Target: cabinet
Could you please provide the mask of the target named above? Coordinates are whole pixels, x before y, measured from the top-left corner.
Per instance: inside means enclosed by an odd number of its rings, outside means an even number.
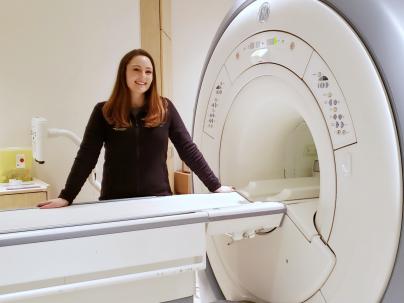
[[[49,185],[39,180],[35,179],[34,181],[28,182],[23,182],[19,184],[0,183],[0,210],[7,210],[14,209],[29,208],[36,207],[37,203],[48,199],[48,189]]]

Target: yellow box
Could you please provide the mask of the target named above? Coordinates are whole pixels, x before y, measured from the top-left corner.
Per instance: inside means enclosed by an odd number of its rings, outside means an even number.
[[[32,181],[32,162],[33,164],[32,150],[29,148],[21,148],[17,147],[15,148],[4,148],[0,149],[0,183],[7,183],[11,179],[15,179],[25,181]]]

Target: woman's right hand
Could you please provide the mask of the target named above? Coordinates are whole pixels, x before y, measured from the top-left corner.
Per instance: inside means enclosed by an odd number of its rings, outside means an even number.
[[[57,199],[53,199],[42,202],[41,202],[36,206],[43,209],[56,208],[64,207],[69,205],[69,203],[67,200],[60,198],[55,198]]]

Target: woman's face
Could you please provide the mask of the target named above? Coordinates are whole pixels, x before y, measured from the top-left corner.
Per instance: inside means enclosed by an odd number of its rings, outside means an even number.
[[[126,79],[127,85],[131,92],[133,96],[139,96],[145,93],[150,87],[153,80],[153,67],[151,62],[149,58],[143,55],[139,55],[132,58],[128,64],[126,68]]]

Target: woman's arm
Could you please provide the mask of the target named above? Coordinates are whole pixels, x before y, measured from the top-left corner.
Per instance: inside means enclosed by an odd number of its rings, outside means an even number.
[[[179,114],[171,101],[168,100],[168,122],[170,123],[169,132],[169,137],[178,152],[180,157],[187,165],[199,178],[210,191],[213,192],[220,189],[221,185],[218,179],[210,168],[208,164],[192,139],[185,126]]]
[[[48,200],[37,205],[39,207],[43,208],[62,207],[71,204],[81,189],[87,178],[96,165],[104,140],[104,133],[106,122],[103,117],[102,110],[103,103],[99,103],[94,108],[86,127],[82,142],[79,149],[68,177],[64,188],[57,199]]]

